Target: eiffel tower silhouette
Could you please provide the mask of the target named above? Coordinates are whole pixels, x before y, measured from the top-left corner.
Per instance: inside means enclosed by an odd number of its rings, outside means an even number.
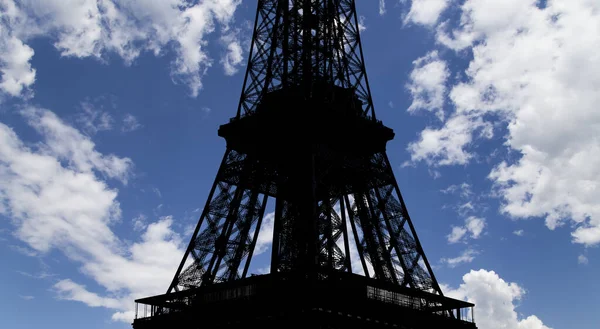
[[[424,252],[404,202],[386,154],[386,143],[394,138],[394,132],[377,120],[365,68],[354,0],[258,0],[251,50],[236,116],[219,128],[219,136],[225,138],[227,147],[206,204],[181,262],[166,294],[137,300],[134,328],[238,328],[250,326],[304,328],[475,328],[472,304],[444,296]],[[269,200],[275,203],[269,275],[248,275]]]

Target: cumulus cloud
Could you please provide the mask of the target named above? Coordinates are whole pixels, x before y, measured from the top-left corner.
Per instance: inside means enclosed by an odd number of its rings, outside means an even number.
[[[31,67],[30,61],[34,54],[34,50],[16,37],[7,35],[2,29],[0,32],[0,57],[0,74],[1,72],[0,89],[11,96],[18,96],[22,94],[24,90],[31,86],[35,82],[36,70]]]
[[[448,6],[451,0],[412,0],[410,9],[408,13],[405,18],[405,22],[411,22],[427,26],[433,26],[438,20],[440,16]]]
[[[463,227],[459,226],[453,226],[451,232],[447,237],[449,243],[456,243],[460,241],[466,234],[467,233],[467,229]]]
[[[207,36],[216,30],[218,24],[224,29],[228,28],[240,0],[209,0],[198,2],[183,0],[145,1],[107,0],[94,0],[72,1],[53,0],[47,1],[25,0],[17,2],[13,0],[0,0],[0,71],[2,75],[0,90],[12,96],[19,96],[34,83],[36,72],[29,63],[35,52],[26,44],[34,37],[45,37],[51,39],[55,47],[63,56],[81,58],[96,58],[104,62],[109,54],[116,54],[128,64],[132,63],[142,52],[149,51],[157,55],[173,48],[176,55],[172,63],[172,77],[175,81],[184,83],[189,87],[191,95],[196,97],[202,86],[202,77],[207,69],[212,65],[212,61],[206,51]]]
[[[503,280],[496,272],[482,269],[477,271],[473,270],[463,276],[463,281],[458,288],[454,289],[445,285],[441,285],[445,295],[454,298],[467,301],[475,304],[476,322],[478,327],[484,329],[503,329],[507,328],[516,329],[549,329],[536,315],[531,315],[524,318],[517,313],[515,304],[519,302],[525,294],[525,290],[516,283]]]
[[[125,243],[116,236],[111,227],[121,220],[120,204],[117,200],[118,190],[110,187],[111,181],[126,183],[133,165],[131,159],[99,153],[91,139],[67,124],[50,111],[37,108],[27,108],[21,112],[27,123],[37,131],[42,140],[28,147],[10,127],[0,122],[0,205],[0,214],[10,219],[15,228],[14,234],[36,252],[42,254],[57,250],[76,263],[80,264],[80,271],[91,279],[101,288],[94,293],[81,284],[65,277],[53,286],[60,299],[80,301],[94,307],[105,307],[119,312],[112,318],[119,320],[132,321],[132,299],[164,292],[178,264],[183,251],[180,238],[171,228],[173,221],[172,217],[165,217],[138,229],[145,229],[140,241]]]
[[[428,127],[421,132],[418,140],[410,143],[407,148],[411,154],[411,162],[426,161],[429,165],[436,166],[440,166],[458,164],[467,164],[472,159],[473,155],[465,150],[466,146],[470,145],[477,136],[473,136],[475,131],[480,131],[479,136],[489,138],[493,136],[493,127],[491,123],[485,121],[481,118],[468,115],[454,115],[445,122],[442,128]]]
[[[519,236],[523,236],[524,234],[524,230],[520,229],[521,230],[516,230],[512,233],[515,235]]]
[[[584,255],[579,255],[578,258],[578,263],[581,264],[587,265],[589,261],[587,257]]]
[[[465,226],[467,230],[471,234],[471,238],[475,239],[479,238],[483,231],[486,225],[485,219],[484,218],[480,218],[473,216],[469,216],[465,221]]]
[[[421,132],[419,139],[409,145],[412,161],[425,161],[433,166],[468,164],[475,154],[475,141],[493,137],[495,125],[502,125],[506,146],[519,157],[514,161],[504,161],[496,165],[489,175],[499,196],[503,199],[502,212],[514,218],[544,217],[548,228],[553,229],[569,222],[575,227],[572,236],[574,242],[590,246],[600,243],[600,142],[600,115],[596,107],[600,100],[600,56],[596,55],[600,42],[600,2],[587,0],[562,0],[548,1],[545,6],[539,6],[536,0],[509,0],[501,2],[486,0],[467,0],[460,7],[459,25],[450,21],[441,23],[437,28],[437,39],[440,44],[457,51],[470,51],[473,56],[466,71],[461,72],[465,79],[449,87],[449,97],[454,107],[448,111],[449,119],[440,127],[428,127]]]
[[[413,62],[414,68],[410,75],[407,87],[411,94],[413,99],[412,103],[407,110],[410,112],[415,112],[419,110],[425,110],[435,112],[439,119],[443,121],[444,117],[443,107],[445,98],[446,86],[446,81],[450,75],[446,62],[439,59],[438,51],[431,51],[425,56],[418,59]]]

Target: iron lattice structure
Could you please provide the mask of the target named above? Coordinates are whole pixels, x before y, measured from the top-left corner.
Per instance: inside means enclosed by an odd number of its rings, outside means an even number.
[[[401,194],[385,151],[387,142],[395,137],[393,131],[377,121],[366,73],[354,0],[258,0],[252,44],[237,115],[219,129],[219,135],[227,140],[227,148],[205,206],[188,247],[166,294],[138,301],[151,305],[151,316],[135,322],[139,328],[156,328],[167,319],[173,324],[174,314],[189,320],[190,310],[200,308],[211,314],[219,314],[219,305],[238,310],[236,314],[254,314],[227,323],[250,323],[265,318],[249,311],[253,304],[240,304],[239,299],[261,301],[274,309],[280,307],[271,301],[286,301],[302,312],[319,308],[297,305],[296,299],[286,299],[275,287],[294,292],[310,299],[318,295],[328,310],[335,309],[341,314],[352,308],[347,301],[354,301],[373,311],[369,317],[386,319],[385,324],[396,323],[371,304],[374,300],[403,306],[405,310],[411,310],[403,321],[407,328],[444,323],[435,321],[458,320],[447,328],[475,328],[473,323],[462,321],[460,310],[474,305],[444,297],[421,245]],[[249,277],[250,265],[266,215],[267,204],[273,200],[274,216],[270,271],[265,280]],[[346,291],[357,291],[343,301],[330,300],[322,292],[343,296]],[[326,320],[316,317],[323,327],[333,327]],[[276,311],[289,317],[291,308]],[[237,300],[235,308],[226,301]],[[408,318],[421,319],[413,323]]]

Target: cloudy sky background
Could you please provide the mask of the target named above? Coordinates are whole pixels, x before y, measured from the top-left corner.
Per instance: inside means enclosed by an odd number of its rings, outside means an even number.
[[[27,328],[43,325],[59,328],[129,328],[135,298],[166,292],[213,180],[225,146],[215,130],[236,112],[257,3],[250,0],[159,1],[103,0],[0,0],[0,236],[2,328]],[[596,0],[358,0],[366,63],[378,117],[396,131],[396,139],[388,144],[388,154],[423,246],[447,295],[476,302],[475,318],[480,329],[594,328],[599,323],[598,246],[600,239],[600,110],[600,3]],[[262,235],[261,253],[251,267],[258,274],[268,263],[268,235]]]

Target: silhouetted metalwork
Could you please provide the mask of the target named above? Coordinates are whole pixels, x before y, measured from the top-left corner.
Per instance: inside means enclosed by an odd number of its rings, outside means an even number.
[[[259,0],[251,50],[237,115],[219,129],[219,135],[227,140],[227,148],[205,206],[182,261],[166,294],[136,301],[151,307],[133,323],[136,328],[173,327],[194,320],[210,327],[230,327],[256,325],[299,327],[304,326],[330,328],[345,326],[360,327],[400,326],[406,328],[429,328],[436,325],[451,328],[475,328],[472,318],[472,304],[444,297],[420,243],[404,202],[385,151],[387,142],[395,137],[393,131],[376,119],[362,53],[357,15],[354,0]],[[274,229],[271,248],[270,275],[249,276],[249,269],[269,200],[274,200]]]

